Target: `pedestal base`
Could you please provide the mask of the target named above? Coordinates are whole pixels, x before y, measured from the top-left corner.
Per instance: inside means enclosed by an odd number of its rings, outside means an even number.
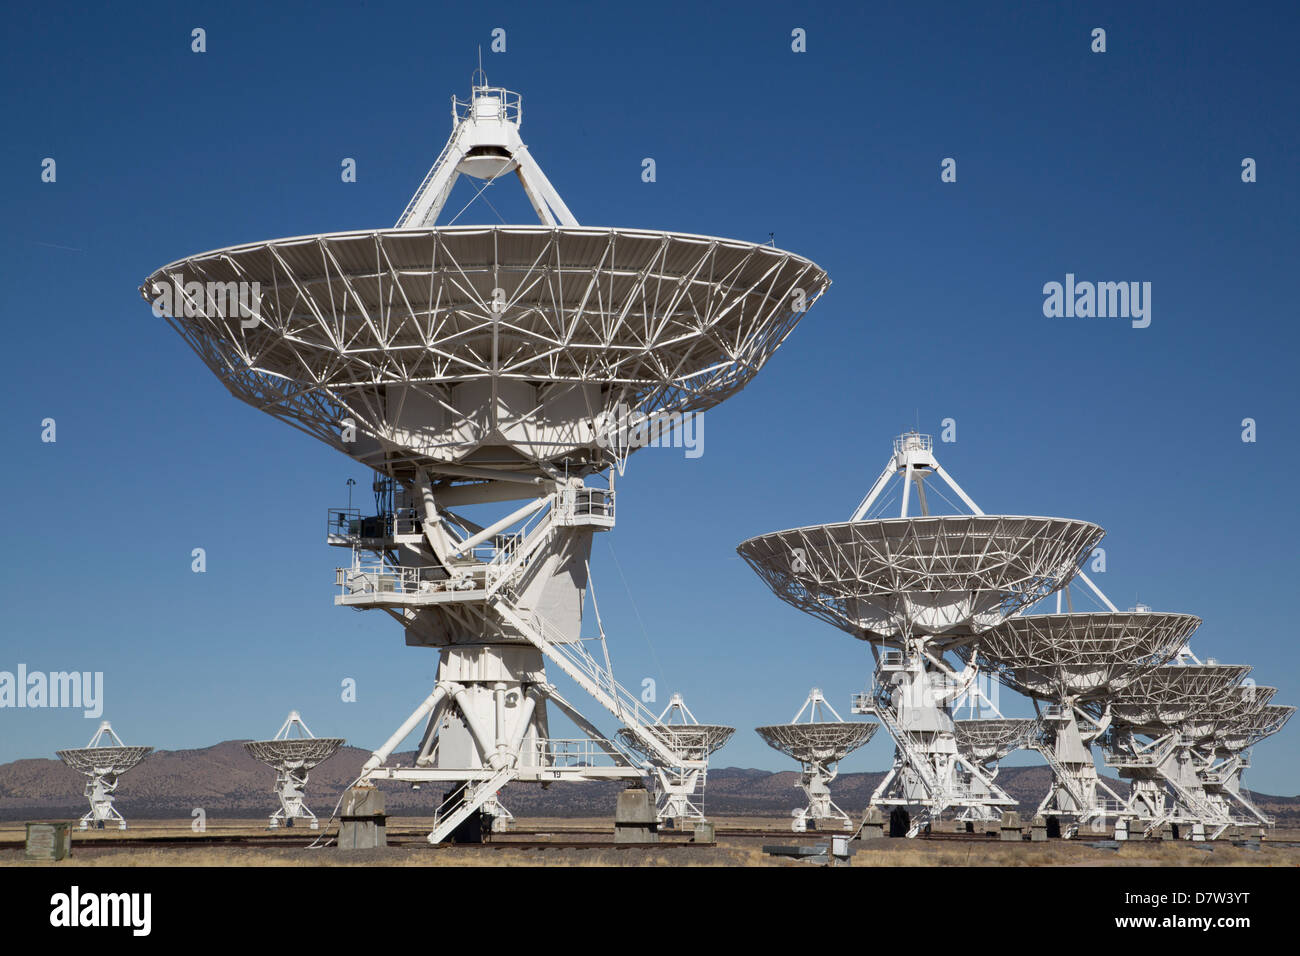
[[[372,787],[353,787],[346,792],[340,815],[341,820],[337,847],[342,851],[386,848],[386,819],[383,793]]]
[[[652,844],[658,842],[658,822],[654,804],[648,791],[638,786],[622,791],[618,796],[615,815],[615,824],[614,842],[618,844]]]

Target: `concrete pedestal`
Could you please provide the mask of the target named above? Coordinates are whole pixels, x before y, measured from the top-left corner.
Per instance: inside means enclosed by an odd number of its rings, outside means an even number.
[[[1041,816],[1035,816],[1031,823],[1030,838],[1031,842],[1046,842],[1048,838],[1048,828],[1046,819]]]
[[[1020,842],[1023,836],[1020,815],[1014,811],[1003,813],[1000,825],[1000,840],[1007,842]]]
[[[24,857],[26,860],[57,861],[65,859],[71,855],[70,824],[61,822],[39,823],[30,822],[26,824],[26,836]]]
[[[881,839],[886,836],[886,822],[883,812],[877,807],[870,807],[865,811],[861,832],[861,839],[866,840]]]
[[[621,792],[618,796],[615,814],[614,829],[614,843],[619,844],[652,844],[658,842],[658,824],[654,805],[647,790],[639,787],[631,787]]]
[[[340,851],[373,849],[386,847],[386,817],[383,793],[372,787],[353,787],[346,791],[340,814],[340,826],[338,844]]]

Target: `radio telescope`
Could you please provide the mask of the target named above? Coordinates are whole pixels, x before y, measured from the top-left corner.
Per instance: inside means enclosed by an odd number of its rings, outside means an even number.
[[[286,720],[274,737],[269,740],[244,742],[243,746],[252,757],[275,768],[277,772],[276,790],[281,806],[269,819],[269,829],[276,829],[282,820],[286,827],[293,828],[295,819],[308,819],[311,830],[320,828],[316,816],[304,803],[304,796],[310,770],[334,755],[345,742],[343,738],[315,738],[296,711],[290,712]]]
[[[998,673],[1003,683],[1033,699],[1041,717],[1041,734],[1030,744],[1044,756],[1053,774],[1052,784],[1035,815],[1071,815],[1075,821],[1062,832],[1072,837],[1082,825],[1120,815],[1125,802],[1098,777],[1090,745],[1110,726],[1109,699],[1143,674],[1169,661],[1200,624],[1200,619],[1186,614],[1154,613],[1144,608],[1122,613],[1080,571],[1080,576],[1111,608],[1101,612],[1041,614],[1014,617],[981,635],[977,646],[980,659]],[[972,650],[966,647],[961,653],[969,659]]]
[[[1237,803],[1249,816],[1242,822],[1254,821],[1265,826],[1275,826],[1275,820],[1257,807],[1241,783],[1241,776],[1251,763],[1250,748],[1262,740],[1280,731],[1296,710],[1293,706],[1265,704],[1250,712],[1239,715],[1230,720],[1213,743],[1204,747],[1206,768],[1201,773],[1207,795],[1212,802],[1226,807],[1229,801]]]
[[[997,777],[1001,760],[1012,753],[1027,746],[1038,728],[1038,720],[1022,718],[976,718],[954,720],[954,730],[958,752],[967,760],[981,767],[986,778],[991,781]],[[967,820],[991,820],[988,803],[984,805],[968,807],[961,817]],[[972,795],[979,795],[980,780],[972,779],[969,791]]]
[[[958,673],[943,656],[1068,583],[1105,532],[1095,524],[1069,519],[985,514],[937,463],[931,437],[913,432],[896,438],[889,463],[848,522],[805,527],[763,535],[743,542],[737,551],[780,598],[870,643],[878,665],[872,689],[855,702],[854,712],[878,716],[897,744],[893,766],[872,798],[872,805],[922,806],[909,832],[911,836],[950,807],[976,808],[989,813],[1017,805],[957,749],[951,710],[957,699],[974,691],[979,666],[973,661]],[[927,490],[947,502],[941,489],[924,481],[937,475],[971,514],[932,516]],[[884,507],[891,484],[901,485],[899,518],[874,518],[873,507]],[[920,516],[908,513],[914,487]],[[960,767],[971,777],[969,787],[958,772]]]
[[[127,823],[114,806],[114,796],[119,783],[119,777],[140,763],[155,748],[140,746],[126,746],[111,728],[110,722],[104,720],[85,748],[56,751],[56,755],[68,766],[89,778],[84,791],[91,808],[79,821],[79,828],[86,831],[93,822],[96,829],[104,829],[106,821],[116,821],[120,830],[127,830]]]
[[[734,728],[720,725],[700,724],[685,704],[681,694],[675,694],[654,724],[646,726],[645,730],[662,744],[661,748],[674,755],[672,760],[665,760],[659,751],[647,747],[643,736],[628,728],[618,731],[619,740],[628,749],[642,756],[653,769],[658,793],[657,817],[661,824],[685,828],[689,821],[704,821],[703,800],[709,757],[724,746],[734,734]]]
[[[656,718],[614,678],[603,634],[598,659],[580,637],[593,535],[615,526],[615,478],[631,454],[743,389],[830,284],[825,272],[805,258],[760,243],[672,232],[579,225],[520,138],[521,97],[480,79],[467,102],[452,97],[453,134],[394,227],[255,242],[185,257],[152,273],[141,290],[236,397],[316,437],[377,472],[375,515],[348,508],[330,512],[328,542],[351,551],[351,561],[336,572],[337,606],[382,610],[403,626],[406,645],[436,649],[440,656],[434,689],[363,766],[360,786],[388,779],[449,785],[429,840],[440,843],[511,781],[640,779],[645,770],[551,685],[545,665],[557,667],[613,716],[655,760],[671,766],[678,754],[648,728]],[[514,171],[541,225],[435,225],[460,175],[488,186]],[[586,735],[575,740],[552,737],[548,717],[554,706]],[[399,744],[422,725],[414,767],[388,763]]]
[[[1193,748],[1199,743],[1213,739],[1219,722],[1233,713],[1241,704],[1239,683],[1251,670],[1246,665],[1190,664],[1176,663],[1156,668],[1136,680],[1111,700],[1113,723],[1104,740],[1104,762],[1131,782],[1131,793],[1123,816],[1143,824],[1148,835],[1167,822],[1191,824],[1191,839],[1217,838],[1232,822],[1214,802],[1207,798]]]
[[[793,810],[793,832],[806,832],[810,820],[815,830],[824,824],[841,829],[851,829],[850,817],[831,800],[829,785],[838,774],[838,764],[844,757],[868,743],[880,726],[873,722],[845,722],[825,699],[819,687],[813,689],[790,723],[757,727],[756,731],[769,746],[797,760],[801,765],[801,784],[808,801],[808,807]],[[806,712],[809,719],[800,723]]]

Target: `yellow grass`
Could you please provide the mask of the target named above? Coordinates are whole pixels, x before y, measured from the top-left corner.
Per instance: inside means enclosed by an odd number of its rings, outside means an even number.
[[[304,829],[280,830],[273,845],[231,847],[207,844],[131,847],[132,841],[151,836],[204,836],[191,830],[189,820],[141,821],[126,831],[73,831],[73,857],[58,864],[22,860],[22,824],[0,824],[0,866],[155,866],[240,867],[251,866],[639,866],[810,866],[807,862],[763,854],[763,844],[824,843],[829,835],[789,833],[787,819],[720,817],[713,820],[719,831],[716,847],[678,847],[667,845],[640,847],[513,847],[501,841],[484,847],[431,847],[419,841],[385,850],[344,853],[333,847],[306,849],[321,833]],[[952,866],[1299,866],[1300,849],[1264,844],[1257,852],[1219,841],[1209,851],[1186,842],[1128,842],[1115,852],[1093,848],[1080,841],[1051,841],[1046,844],[889,839],[856,842],[853,867]],[[544,832],[559,840],[603,840],[602,835],[573,832],[585,829],[613,830],[609,819],[536,819],[520,820],[519,828]],[[206,835],[267,835],[262,821],[227,820],[210,823]],[[389,819],[389,834],[424,835],[431,825],[428,819],[394,817]],[[771,829],[766,836],[742,836],[725,833],[728,827]],[[1271,834],[1275,842],[1300,836],[1290,831]]]

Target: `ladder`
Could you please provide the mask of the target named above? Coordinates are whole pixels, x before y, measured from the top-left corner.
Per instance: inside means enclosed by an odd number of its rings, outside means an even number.
[[[1042,755],[1054,775],[1054,787],[1063,788],[1076,805],[1079,818],[1072,828],[1076,834],[1079,825],[1091,817],[1094,808],[1082,790],[1074,788],[1077,782],[1056,757],[1051,746],[1044,743],[1037,743],[1030,746]],[[1038,810],[1040,814],[1046,808],[1047,800],[1043,801]]]
[[[395,228],[415,228],[419,225],[409,223],[408,219],[423,197],[430,184],[452,150],[454,144],[458,138],[453,134],[444,145],[442,150],[408,203],[396,224]]]
[[[908,758],[906,766],[918,773],[931,796],[936,794],[940,789],[928,761],[913,759],[911,740],[896,719],[889,704],[882,705],[875,703],[870,707],[870,712],[879,718],[899,748],[903,750]]]

